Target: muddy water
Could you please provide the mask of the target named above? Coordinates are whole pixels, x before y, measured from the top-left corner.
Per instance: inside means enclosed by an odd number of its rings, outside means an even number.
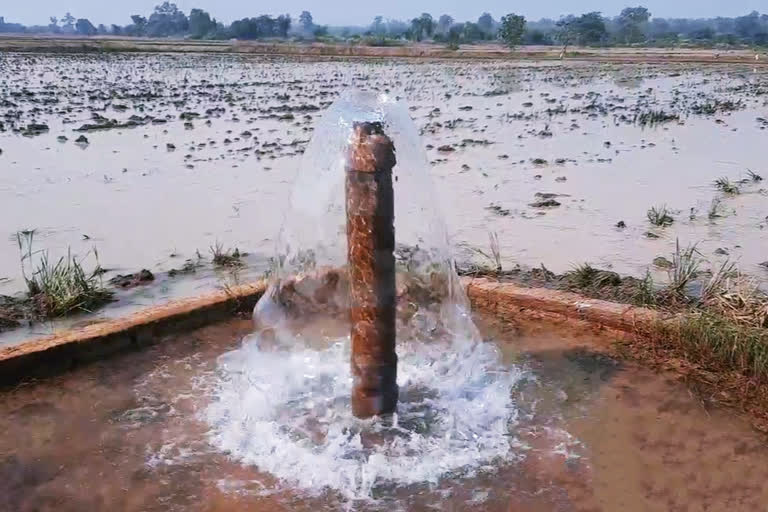
[[[766,501],[766,445],[743,421],[726,410],[706,409],[687,389],[662,376],[609,358],[600,351],[605,341],[588,332],[563,332],[551,327],[503,324],[481,317],[481,332],[501,349],[508,364],[522,365],[530,375],[515,388],[521,419],[510,441],[517,456],[506,464],[492,465],[473,476],[445,477],[436,484],[397,489],[380,486],[371,499],[350,503],[331,493],[312,496],[287,488],[254,467],[241,466],[206,443],[206,425],[196,418],[208,400],[205,382],[211,377],[217,356],[237,345],[237,338],[251,330],[249,321],[234,321],[165,340],[144,352],[125,355],[46,382],[26,385],[0,394],[0,510],[72,511],[109,509],[130,511],[175,510],[390,510],[575,511],[760,510]]]
[[[80,255],[97,246],[102,266],[117,271],[169,271],[218,242],[250,252],[249,265],[265,269],[282,216],[291,182],[317,117],[346,87],[391,93],[406,100],[424,139],[441,202],[462,260],[474,255],[467,247],[488,248],[488,232],[497,232],[506,266],[543,264],[555,271],[564,271],[574,264],[588,262],[631,275],[642,275],[657,255],[669,256],[678,237],[683,244],[695,242],[714,268],[727,254],[746,272],[764,280],[768,272],[758,264],[768,259],[766,182],[743,183],[740,195],[725,196],[711,185],[716,178],[746,179],[748,168],[768,178],[763,149],[768,120],[768,71],[740,66],[571,64],[549,63],[285,60],[241,56],[177,55],[37,56],[4,54],[0,59],[0,205],[0,294],[22,289],[14,232],[36,228],[37,247],[62,256],[69,246]],[[633,124],[634,115],[651,110],[679,114],[681,119],[653,127]],[[648,208],[667,204],[676,220],[670,228],[652,228],[645,217]],[[728,101],[739,104],[737,110],[704,113],[694,107]],[[79,133],[83,124],[128,123],[133,115],[133,126]],[[558,208],[535,208],[536,193],[557,194]],[[33,123],[45,123],[50,130],[37,134],[26,129]],[[190,286],[170,287],[170,295],[188,294]],[[721,201],[715,219],[707,215],[713,200]],[[81,134],[89,139],[88,145],[74,143]]]

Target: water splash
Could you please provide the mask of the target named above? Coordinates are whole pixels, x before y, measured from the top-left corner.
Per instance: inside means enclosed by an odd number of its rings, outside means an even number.
[[[221,358],[220,367],[222,378],[204,415],[212,428],[209,438],[213,445],[245,463],[254,465],[292,486],[316,495],[332,489],[348,499],[370,498],[382,487],[437,483],[444,476],[473,476],[494,463],[508,463],[520,455],[512,450],[516,445],[512,432],[517,422],[517,411],[512,395],[515,385],[523,376],[522,370],[502,368],[495,345],[474,343],[446,344],[405,343],[399,346],[401,400],[394,418],[362,421],[353,417],[348,404],[351,388],[348,339],[333,340],[323,351],[305,347],[289,351],[261,350],[256,339]]]
[[[496,347],[482,343],[470,315],[467,300],[456,274],[444,224],[439,213],[421,141],[405,107],[387,97],[352,92],[339,99],[324,116],[305,154],[277,247],[276,263],[268,291],[255,308],[256,333],[245,340],[242,347],[220,358],[213,400],[203,415],[210,426],[209,440],[214,446],[246,464],[254,465],[286,484],[316,495],[331,490],[346,499],[372,498],[385,488],[437,483],[441,478],[473,476],[519,457],[513,429],[518,421],[513,389],[523,375],[519,368],[503,368]],[[345,158],[353,127],[356,121],[377,121],[395,145],[397,163],[393,170],[394,179],[397,274],[397,333],[399,404],[396,416],[363,421],[353,417],[349,403],[351,387],[346,269]]]
[[[280,330],[295,313],[286,306],[296,304],[282,294],[288,284],[292,290],[296,279],[301,279],[304,287],[303,298],[315,293],[324,286],[320,274],[330,269],[342,269],[341,280],[324,303],[333,303],[337,310],[345,310],[347,299],[343,272],[347,258],[345,195],[345,160],[355,121],[378,122],[394,144],[397,162],[393,170],[397,270],[400,318],[413,313],[414,320],[409,327],[416,328],[416,322],[425,322],[416,330],[432,338],[429,328],[439,327],[453,336],[477,339],[477,332],[467,314],[468,305],[456,274],[445,225],[438,206],[421,140],[405,106],[385,95],[350,91],[342,96],[323,116],[307,149],[295,181],[289,207],[278,239],[270,288],[256,308],[255,319],[259,328]],[[306,307],[300,313],[306,315]]]

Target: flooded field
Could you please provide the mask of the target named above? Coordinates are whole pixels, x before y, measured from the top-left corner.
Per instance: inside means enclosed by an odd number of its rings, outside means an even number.
[[[705,406],[684,387],[661,375],[613,359],[603,353],[604,341],[592,333],[523,324],[511,325],[484,317],[477,319],[490,349],[498,351],[515,380],[507,398],[513,406],[503,453],[474,472],[453,471],[436,480],[408,486],[388,484],[386,474],[374,481],[368,494],[350,498],[330,489],[306,491],[277,480],[253,464],[240,464],[213,442],[205,410],[216,401],[217,357],[239,346],[239,338],[253,330],[250,321],[235,321],[168,338],[151,348],[85,367],[45,382],[27,384],[0,396],[0,509],[19,511],[75,511],[110,508],[127,511],[228,510],[254,507],[260,510],[401,510],[566,511],[599,510],[653,511],[682,510],[759,510],[766,501],[766,447],[759,435],[732,413]],[[400,425],[405,429],[418,418],[407,412],[406,401],[412,390],[403,373]],[[276,443],[272,437],[243,440],[253,445]],[[322,468],[306,468],[305,486],[312,470],[323,482]]]
[[[389,94],[406,101],[426,145],[441,205],[462,261],[477,256],[470,248],[487,250],[489,233],[497,233],[505,267],[544,265],[557,273],[583,262],[640,277],[649,269],[663,277],[652,261],[673,251],[676,242],[695,244],[713,268],[729,257],[744,272],[766,281],[768,253],[768,201],[765,145],[768,135],[768,69],[735,65],[554,63],[375,60],[305,60],[214,55],[4,55],[0,56],[0,214],[0,295],[23,290],[15,232],[35,229],[36,249],[48,249],[53,257],[97,249],[101,266],[117,274],[147,269],[163,275],[158,284],[122,296],[118,305],[143,305],[221,285],[233,276],[210,269],[210,247],[218,243],[247,253],[247,269],[237,279],[256,277],[268,267],[294,175],[318,117],[341,92],[352,87]],[[650,224],[647,210],[666,206],[673,223],[663,227]],[[184,267],[186,261],[202,263],[197,272],[168,277],[163,273]]]

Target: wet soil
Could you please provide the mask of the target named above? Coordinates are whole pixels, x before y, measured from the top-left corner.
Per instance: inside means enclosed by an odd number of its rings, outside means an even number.
[[[208,400],[203,382],[212,375],[216,356],[236,346],[240,337],[251,330],[250,321],[234,321],[171,337],[143,351],[126,354],[44,382],[31,382],[0,394],[0,509],[22,511],[78,511],[86,509],[157,510],[335,510],[348,505],[357,510],[392,510],[388,498],[397,499],[401,510],[576,511],[759,510],[768,498],[764,484],[768,471],[764,463],[768,448],[746,422],[728,411],[703,406],[693,393],[666,374],[658,374],[610,357],[609,339],[589,330],[566,330],[551,325],[503,322],[480,316],[481,333],[500,348],[507,364],[523,365],[533,375],[514,390],[523,418],[515,434],[523,456],[519,462],[497,467],[471,478],[445,478],[436,485],[407,489],[381,489],[378,502],[343,503],[331,493],[314,497],[276,486],[270,476],[232,461],[206,444],[204,424],[195,416]]]

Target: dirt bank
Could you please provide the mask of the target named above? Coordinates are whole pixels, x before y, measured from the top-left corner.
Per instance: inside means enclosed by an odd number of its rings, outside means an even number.
[[[347,43],[328,44],[321,43],[267,42],[237,41],[205,41],[104,37],[82,38],[75,37],[17,36],[0,36],[0,51],[13,52],[167,52],[192,53],[236,53],[283,56],[391,58],[476,59],[503,59],[560,60],[561,46],[523,46],[510,50],[499,44],[484,44],[462,45],[456,50],[452,50],[443,45],[423,43],[386,47],[378,47]],[[768,63],[768,55],[761,55],[759,60],[755,61],[755,52],[750,49],[735,49],[731,50],[688,48],[605,48],[571,47],[564,57],[568,59],[623,63],[665,63],[669,62],[694,63],[746,63],[761,65]]]

